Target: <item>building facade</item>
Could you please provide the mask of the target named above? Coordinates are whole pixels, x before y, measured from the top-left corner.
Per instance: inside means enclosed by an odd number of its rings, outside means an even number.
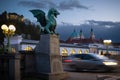
[[[86,53],[86,54],[90,53],[105,54],[106,52],[106,46],[104,44],[100,43],[94,43],[84,44],[70,43],[64,43],[60,42],[60,54],[63,56],[67,56],[73,54],[79,54]],[[33,51],[38,43],[40,42],[36,40],[34,40],[22,39],[24,38],[20,35],[15,36],[11,37],[10,41],[11,45],[13,51],[18,51],[16,52],[21,51]],[[109,48],[109,53],[112,54],[120,54],[120,46],[117,48],[113,47],[115,46],[110,45]],[[7,45],[7,41],[5,37],[4,41],[4,45]]]

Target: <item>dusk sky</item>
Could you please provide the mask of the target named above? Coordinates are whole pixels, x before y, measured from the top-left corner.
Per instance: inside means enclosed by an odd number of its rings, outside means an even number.
[[[91,27],[92,27],[96,36],[96,38],[111,39],[112,39],[113,42],[120,42],[120,35],[119,37],[120,31],[120,9],[119,11],[120,5],[120,0],[58,0],[60,1],[56,0],[0,0],[0,14],[5,11],[10,12],[14,12],[20,15],[22,15],[26,18],[33,22],[37,22],[36,18],[35,18],[29,10],[34,9],[39,9],[43,10],[47,15],[47,11],[51,8],[57,8],[60,13],[60,14],[57,18],[57,22],[58,26],[57,27],[57,31],[60,35],[62,39],[66,39],[69,37],[73,30],[74,28],[78,32],[79,32],[81,28],[85,37],[89,37],[89,35]]]

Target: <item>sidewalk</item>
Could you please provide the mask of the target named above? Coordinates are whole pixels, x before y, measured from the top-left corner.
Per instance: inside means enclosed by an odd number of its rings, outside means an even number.
[[[120,76],[116,76],[106,75],[97,75],[97,80],[120,80]]]

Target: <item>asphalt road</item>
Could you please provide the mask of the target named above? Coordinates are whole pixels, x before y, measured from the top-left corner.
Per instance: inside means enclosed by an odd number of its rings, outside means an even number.
[[[67,72],[69,73],[69,76],[68,80],[97,80],[96,74],[87,73],[75,72]]]
[[[119,77],[118,76],[120,77],[120,70],[118,71],[117,69],[116,71],[108,72],[90,72],[86,71],[88,72],[84,71],[86,72],[71,71],[65,71],[68,72],[69,76],[68,80],[97,80],[97,76],[104,75],[108,75],[112,77],[113,76]]]
[[[67,72],[68,72],[69,76],[68,80],[97,80],[98,75],[99,76],[108,75],[111,77],[115,76],[116,77],[120,77],[120,69],[117,69],[113,71],[107,72],[95,72],[91,71],[93,72],[89,71],[77,71],[70,69],[64,67],[64,71]],[[107,79],[110,80],[118,80],[116,79]],[[120,80],[120,79],[119,78],[119,80]]]

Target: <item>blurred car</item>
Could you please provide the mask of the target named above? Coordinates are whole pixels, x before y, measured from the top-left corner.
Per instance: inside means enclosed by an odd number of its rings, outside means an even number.
[[[95,53],[90,53],[88,54],[74,54],[65,58],[63,58],[63,65],[64,63],[67,67],[81,71],[86,71],[87,69],[87,71],[91,70],[94,71],[92,70],[101,71],[110,71],[115,69],[118,68],[118,62],[116,60],[110,59],[109,58],[102,55],[94,54]]]

